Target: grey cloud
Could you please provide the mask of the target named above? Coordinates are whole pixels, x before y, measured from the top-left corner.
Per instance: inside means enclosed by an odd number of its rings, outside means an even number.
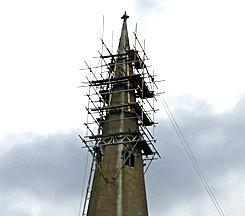
[[[71,132],[66,134],[62,133],[58,133],[51,135],[44,136],[27,133],[26,135],[19,136],[19,141],[16,140],[16,144],[1,156],[0,173],[1,173],[0,184],[0,188],[2,196],[0,203],[5,203],[9,206],[8,209],[11,209],[15,204],[15,200],[8,202],[9,197],[27,194],[27,198],[33,196],[40,201],[58,202],[69,199],[75,199],[77,204],[76,209],[77,213],[79,208],[79,203],[82,187],[82,172],[83,174],[85,151],[82,151],[81,146],[82,145],[78,138],[76,133]],[[14,135],[10,135],[4,140],[6,141],[13,142]],[[13,213],[19,209],[12,209],[14,210],[7,215],[22,215],[18,213]],[[0,205],[0,210],[2,213],[5,206]]]
[[[10,143],[12,147],[0,153],[0,189],[1,193],[0,202],[0,211],[2,216],[13,215],[18,216],[33,215],[25,205],[35,208],[38,204],[42,210],[40,215],[77,215],[78,213],[84,174],[84,166],[87,151],[81,149],[82,144],[77,136],[77,132],[72,131],[68,133],[59,133],[43,136],[32,133],[11,135],[0,141],[2,145]],[[231,213],[242,207],[241,200],[234,200],[235,206],[231,205],[229,201],[229,196],[236,197],[234,193],[240,185],[233,185],[232,182],[241,182],[240,178],[244,176],[245,131],[243,111],[245,107],[245,98],[241,99],[239,103],[232,109],[224,113],[218,114],[213,112],[211,107],[204,102],[182,97],[173,111],[175,117],[189,145],[194,153],[199,164],[208,178],[209,182],[227,210]],[[218,215],[214,207],[194,169],[169,121],[165,119],[159,121],[156,135],[158,140],[157,147],[163,158],[153,162],[146,176],[148,199],[150,214],[155,216],[166,215],[176,216],[181,215]],[[22,199],[27,199],[23,208],[18,204]],[[239,197],[245,198],[244,192],[240,192]]]
[[[219,197],[223,197],[224,206],[229,205],[226,199],[234,188],[226,188],[226,182],[231,182],[233,177],[237,179],[240,175],[244,176],[244,171],[245,160],[244,156],[245,150],[244,142],[245,138],[244,130],[245,130],[244,122],[245,118],[242,114],[242,110],[244,110],[245,98],[243,98],[233,109],[221,114],[214,113],[209,105],[202,101],[194,101],[187,99],[186,104],[179,105],[180,108],[174,109],[174,115],[190,147],[194,153],[198,163],[208,178],[210,184]],[[150,173],[148,187],[151,192],[150,203],[155,207],[152,209],[154,215],[173,215],[174,210],[179,208],[182,204],[187,208],[191,206],[191,212],[185,215],[214,215],[217,213],[193,167],[178,138],[169,121],[164,120],[159,122],[160,127],[158,129],[159,150],[163,155],[163,159],[157,161]],[[158,211],[154,211],[161,202],[161,214]],[[228,206],[232,212],[234,207]],[[232,178],[228,176],[232,173]],[[155,181],[155,185],[150,183]],[[197,206],[192,206],[194,202]]]

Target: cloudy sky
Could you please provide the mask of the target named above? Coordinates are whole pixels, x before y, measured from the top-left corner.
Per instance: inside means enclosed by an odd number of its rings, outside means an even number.
[[[104,39],[110,48],[116,49],[121,28],[121,17],[125,10],[129,13],[128,28],[133,45],[133,33],[136,22],[138,35],[141,40],[146,39],[146,51],[150,59],[150,64],[160,80],[165,80],[159,91],[166,92],[164,96],[197,160],[227,215],[243,216],[245,209],[244,205],[245,197],[245,144],[245,128],[244,124],[245,96],[244,74],[245,70],[245,3],[241,0],[163,0],[137,0],[117,1],[107,0],[103,1],[53,0],[0,1],[0,97],[1,103],[0,118],[0,211],[2,216],[22,216],[79,215],[79,208],[85,172],[87,152],[81,148],[82,144],[76,135],[84,133],[85,109],[86,101],[84,89],[77,88],[85,78],[85,72],[78,69],[85,67],[84,60],[91,62],[101,49],[100,38],[102,34],[102,18],[104,14]],[[146,176],[149,211],[151,216],[172,215],[170,216],[219,215],[196,173],[167,116],[161,103],[156,103],[160,111],[157,117],[159,122],[156,134],[158,140],[157,147],[163,158],[152,164]]]

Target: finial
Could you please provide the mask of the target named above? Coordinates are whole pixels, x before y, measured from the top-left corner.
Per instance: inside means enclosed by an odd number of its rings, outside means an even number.
[[[121,18],[122,19],[125,21],[130,17],[126,14],[126,10],[124,14]]]

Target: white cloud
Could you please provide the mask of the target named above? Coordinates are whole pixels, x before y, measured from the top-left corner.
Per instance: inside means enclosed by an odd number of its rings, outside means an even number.
[[[240,1],[233,2],[229,1],[171,1],[167,5],[165,10],[158,19],[152,20],[147,30],[152,36],[148,36],[147,47],[152,55],[154,52],[153,64],[156,72],[162,79],[166,79],[166,93],[171,96],[183,94],[190,94],[198,98],[203,98],[212,104],[218,112],[233,106],[244,91],[244,86],[242,83],[243,72],[245,69],[243,62],[245,45],[244,40],[245,32],[243,28],[245,19],[244,14],[241,9],[245,7],[244,3]]]

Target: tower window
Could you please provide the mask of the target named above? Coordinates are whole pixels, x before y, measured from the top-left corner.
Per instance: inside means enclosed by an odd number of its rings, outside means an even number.
[[[134,167],[135,163],[135,157],[133,153],[125,152],[124,157],[125,161],[125,165],[130,167]]]

